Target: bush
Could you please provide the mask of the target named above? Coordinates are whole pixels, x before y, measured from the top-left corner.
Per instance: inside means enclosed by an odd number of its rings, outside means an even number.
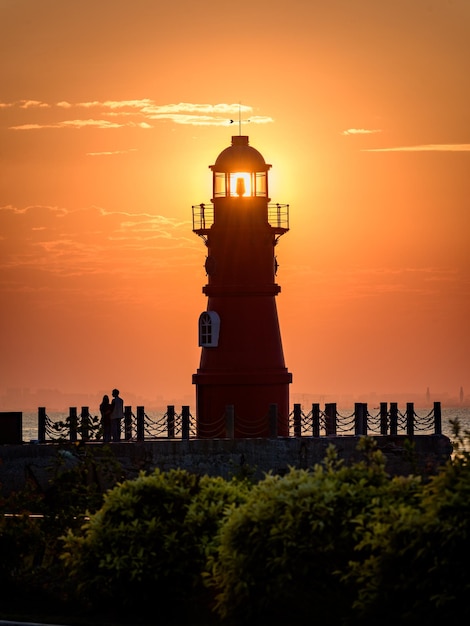
[[[318,622],[325,626],[410,625],[422,620],[431,625],[468,621],[470,584],[467,565],[470,530],[470,453],[456,445],[457,455],[438,474],[424,482],[417,476],[391,478],[386,472],[384,458],[370,438],[361,437],[358,446],[359,461],[349,467],[339,460],[334,448],[329,448],[324,462],[310,470],[290,470],[284,477],[269,475],[254,486],[245,481],[193,475],[183,470],[157,471],[118,484],[103,496],[102,485],[117,478],[112,458],[98,463],[86,449],[60,451],[50,487],[44,495],[32,489],[0,501],[0,512],[17,513],[17,517],[0,517],[0,585],[6,600],[27,596],[29,606],[42,598],[45,610],[58,607],[76,620],[92,617],[97,624],[100,612],[107,623],[139,623],[139,616],[158,615],[174,611],[173,621],[179,624],[213,623],[303,625]],[[44,513],[42,520],[29,517],[29,513]],[[3,617],[8,604],[2,596]]]
[[[416,500],[409,502],[390,501],[385,505],[374,507],[364,525],[365,531],[359,550],[360,559],[356,561],[351,570],[352,582],[358,588],[358,598],[355,607],[359,619],[369,622],[380,619],[381,623],[392,624],[415,624],[418,617],[426,624],[465,623],[470,620],[470,606],[468,602],[470,591],[470,576],[468,572],[468,556],[470,545],[470,474],[469,453],[464,451],[446,465],[438,475],[431,478],[418,494]]]
[[[233,510],[220,531],[220,544],[216,555],[212,557],[210,582],[217,590],[216,609],[221,618],[244,624],[278,623],[283,624],[310,624],[314,621],[323,624],[343,624],[349,620],[357,589],[345,575],[354,556],[357,543],[361,535],[361,524],[358,518],[367,514],[369,509],[392,497],[413,498],[420,481],[415,479],[401,479],[399,486],[385,473],[383,454],[375,450],[372,440],[365,438],[360,443],[366,459],[348,468],[338,461],[334,449],[329,450],[325,464],[316,466],[312,471],[292,470],[284,477],[270,475],[253,488],[246,502]]]
[[[69,532],[65,538],[63,559],[72,579],[76,583],[80,599],[98,607],[106,605],[127,611],[139,610],[143,613],[156,606],[175,607],[178,612],[188,608],[195,596],[199,596],[202,588],[201,577],[206,557],[211,551],[219,527],[228,508],[244,500],[248,487],[247,483],[235,481],[227,482],[221,478],[199,477],[182,470],[172,470],[166,473],[156,470],[149,475],[141,474],[137,479],[126,481],[112,489],[105,497],[103,506],[84,525],[81,533]]]
[[[119,466],[109,451],[96,458],[85,444],[79,443],[72,445],[68,444],[57,446],[57,453],[49,470],[50,480],[44,489],[36,481],[30,480],[24,489],[0,498],[0,551],[2,555],[0,562],[0,595],[2,610],[25,610],[24,597],[28,597],[30,607],[48,604],[58,607],[60,603],[67,601],[67,581],[59,555],[64,545],[60,538],[71,528],[79,529],[85,518],[86,512],[98,509],[103,501],[104,484],[114,484],[120,471]]]
[[[0,588],[4,591],[6,587],[11,589],[17,581],[22,582],[27,575],[35,566],[44,549],[44,537],[42,520],[31,518],[28,512],[16,513],[14,517],[0,515]]]

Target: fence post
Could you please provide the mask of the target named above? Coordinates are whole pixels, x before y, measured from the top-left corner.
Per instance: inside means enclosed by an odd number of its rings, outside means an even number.
[[[175,438],[175,409],[174,405],[168,405],[167,408],[167,422],[168,438],[172,439]]]
[[[269,405],[269,418],[268,416],[269,424],[269,438],[273,438],[273,439],[277,438],[278,434],[278,406],[275,402]]]
[[[77,415],[77,408],[75,407],[69,407],[69,413],[70,435],[70,441],[72,442],[76,442],[77,440],[77,428],[78,424]]]
[[[90,424],[89,415],[89,407],[85,406],[81,407],[80,421],[81,437],[83,441],[89,441],[89,428]]]
[[[407,435],[409,436],[413,436],[414,434],[414,404],[412,403],[407,403],[406,406],[406,425]]]
[[[300,403],[298,404],[294,404],[293,418],[294,428],[294,436],[297,437],[301,437],[302,433],[301,428],[301,405]]]
[[[234,405],[225,405],[225,434],[226,438],[230,439],[234,439]]]
[[[355,403],[354,406],[354,416],[355,436],[357,436],[363,434],[362,431],[362,403]]]
[[[380,431],[381,435],[387,435],[388,425],[388,416],[387,403],[385,402],[381,402],[380,405]]]
[[[320,435],[320,405],[317,403],[313,403],[312,406],[312,437],[319,437]]]
[[[398,406],[396,402],[391,402],[390,405],[390,435],[397,435],[398,421]]]
[[[336,403],[325,403],[326,427],[326,435],[337,435],[337,425],[336,418],[337,414]]]
[[[46,409],[45,407],[38,407],[38,439],[39,443],[45,443],[46,439],[46,424],[47,420]]]
[[[434,432],[437,436],[442,434],[441,411],[441,403],[439,402],[434,402]]]
[[[137,411],[136,418],[136,439],[141,442],[144,441],[145,435],[145,413],[144,406],[137,406],[136,411]]]
[[[367,403],[355,403],[355,435],[358,436],[363,435],[367,435]]]
[[[132,406],[124,406],[124,438],[127,442],[132,439]]]
[[[182,439],[189,440],[190,436],[190,409],[189,405],[183,405],[182,408]]]

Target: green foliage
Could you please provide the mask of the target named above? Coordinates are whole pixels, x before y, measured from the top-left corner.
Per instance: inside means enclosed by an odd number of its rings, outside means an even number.
[[[470,473],[469,454],[462,445],[456,456],[435,476],[431,478],[410,501],[391,499],[385,505],[375,506],[363,520],[363,536],[358,548],[358,557],[351,567],[350,580],[358,590],[355,608],[359,620],[370,621],[379,620],[387,624],[415,624],[417,617],[426,624],[465,623],[470,619],[468,557],[470,545]]]
[[[63,527],[72,526],[79,527],[87,513],[95,511],[102,505],[105,491],[116,484],[123,476],[121,467],[113,455],[109,446],[93,448],[81,441],[74,444],[68,444],[58,447],[54,463],[50,468],[50,476],[49,485],[45,493],[44,512],[58,521]]]
[[[15,580],[23,579],[34,566],[44,549],[45,541],[42,520],[31,516],[31,511],[27,503],[15,493],[8,498],[0,500],[0,587],[3,591],[7,586],[8,590],[13,587]]]
[[[451,420],[450,418],[449,422],[453,436],[452,443],[454,451],[456,457],[460,457],[469,461],[470,449],[470,430],[466,429],[462,430],[461,425],[458,419]]]
[[[158,603],[172,603],[180,609],[201,591],[201,575],[206,557],[213,550],[212,545],[224,516],[229,509],[244,500],[249,483],[235,481],[227,482],[221,478],[199,477],[182,470],[172,470],[166,473],[156,470],[149,475],[141,474],[137,479],[126,481],[118,485],[106,495],[102,508],[89,518],[80,533],[70,531],[65,538],[63,558],[70,576],[76,581],[80,599],[94,605],[110,602],[116,607],[129,610],[136,608],[143,610]]]
[[[233,510],[221,530],[218,554],[210,559],[211,571],[209,583],[217,589],[217,611],[222,618],[248,623],[291,623],[294,614],[296,624],[311,623],[312,616],[326,624],[339,624],[348,614],[354,598],[355,590],[343,576],[353,558],[360,531],[357,518],[393,495],[400,497],[417,488],[413,482],[402,479],[399,488],[385,472],[383,457],[369,438],[363,438],[360,447],[365,456],[363,460],[348,468],[339,460],[333,448],[329,449],[325,463],[317,466],[311,471],[293,469],[284,477],[269,475],[253,488],[246,502]]]
[[[52,439],[63,442],[69,441],[72,433],[79,435],[83,441],[90,440],[100,440],[103,436],[103,430],[101,417],[88,414],[77,416],[68,416],[67,419],[49,423],[51,428],[59,436]]]
[[[1,607],[22,603],[22,598],[27,596],[34,605],[46,600],[55,604],[67,597],[67,579],[64,575],[64,567],[60,559],[63,544],[60,538],[71,528],[80,529],[88,511],[98,510],[103,500],[103,493],[108,485],[115,483],[122,470],[108,450],[101,451],[99,456],[95,456],[89,447],[81,443],[58,446],[56,455],[49,471],[50,478],[46,489],[41,489],[37,483],[30,481],[24,490],[0,499],[0,587]]]
[[[162,606],[172,607],[175,623],[259,624],[350,626],[373,624],[410,626],[418,621],[429,624],[467,622],[470,616],[466,600],[470,592],[467,558],[470,530],[470,454],[456,424],[455,456],[438,474],[423,481],[419,476],[391,477],[386,471],[384,458],[371,438],[360,437],[354,464],[345,465],[331,446],[323,462],[309,471],[292,469],[283,477],[268,474],[254,486],[248,480],[201,477],[182,470],[141,474],[137,479],[118,482],[122,471],[109,450],[80,444],[61,447],[51,471],[51,482],[45,494],[29,489],[0,501],[0,513],[17,513],[15,517],[0,515],[0,592],[35,597],[66,600],[95,616],[114,607],[113,623],[137,621],[140,615],[162,613]],[[41,513],[44,518],[31,518],[29,513]]]

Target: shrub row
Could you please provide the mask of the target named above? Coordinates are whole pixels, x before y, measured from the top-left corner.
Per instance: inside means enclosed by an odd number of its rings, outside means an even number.
[[[333,447],[328,450],[324,462],[307,471],[291,469],[285,476],[269,475],[254,485],[246,480],[198,476],[182,470],[142,474],[136,479],[119,482],[94,504],[94,510],[66,522],[62,537],[55,542],[55,588],[61,588],[62,600],[95,616],[101,613],[116,620],[137,623],[152,614],[152,624],[171,622],[181,624],[280,624],[284,626],[313,624],[353,626],[379,622],[383,624],[452,623],[470,618],[470,577],[466,560],[470,539],[470,466],[468,454],[462,450],[437,475],[427,479],[418,476],[392,477],[386,472],[384,457],[366,436],[358,444],[363,459],[348,467],[339,460]],[[0,575],[11,582],[15,566],[11,557]],[[24,539],[27,553],[39,538],[37,529]],[[0,529],[0,543],[7,535],[5,521]],[[17,526],[18,536],[26,529]]]

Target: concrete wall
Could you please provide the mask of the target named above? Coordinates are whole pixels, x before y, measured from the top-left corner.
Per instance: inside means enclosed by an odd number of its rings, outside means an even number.
[[[333,444],[337,449],[340,457],[349,462],[360,460],[361,454],[356,451],[358,436],[334,436],[316,438],[304,437],[300,438],[252,439],[162,440],[138,443],[134,442],[123,442],[108,444],[114,456],[121,465],[125,478],[135,478],[141,470],[148,471],[158,468],[164,471],[174,468],[182,468],[198,474],[220,475],[226,478],[247,472],[260,479],[268,472],[282,475],[292,468],[309,468],[323,460],[328,445]],[[444,435],[425,435],[412,437],[414,452],[410,458],[409,439],[405,435],[373,437],[386,457],[386,469],[392,475],[403,475],[425,472],[433,473],[450,458],[452,451],[450,440]],[[51,475],[51,468],[56,465],[58,452],[65,447],[58,444],[0,445],[0,490],[4,495],[23,488],[29,479],[45,490]],[[86,443],[87,450],[98,458],[106,458],[106,447],[99,443]],[[67,452],[61,451],[63,458],[68,464],[76,462],[76,446],[67,443]]]

